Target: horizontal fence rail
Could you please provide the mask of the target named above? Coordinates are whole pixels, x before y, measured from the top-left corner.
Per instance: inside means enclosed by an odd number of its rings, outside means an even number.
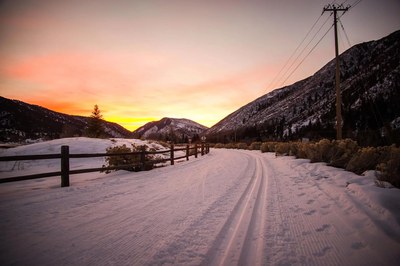
[[[69,178],[70,175],[77,174],[104,171],[115,170],[132,169],[132,167],[140,167],[141,170],[145,170],[147,165],[160,163],[164,163],[169,161],[172,166],[176,162],[174,161],[184,159],[189,160],[189,157],[194,155],[196,159],[199,154],[204,155],[209,153],[210,149],[209,144],[203,143],[199,145],[196,144],[192,146],[188,145],[184,147],[177,147],[176,149],[172,143],[169,150],[155,151],[146,151],[143,147],[142,151],[126,153],[104,153],[82,154],[74,154],[69,153],[69,146],[61,146],[61,154],[55,154],[32,155],[12,156],[6,156],[0,157],[0,162],[17,161],[55,159],[61,159],[60,163],[61,169],[60,171],[51,172],[3,178],[0,178],[0,183],[4,183],[35,179],[48,177],[61,176],[61,187],[67,187],[70,185]],[[124,165],[105,167],[82,169],[70,170],[70,159],[79,158],[111,157],[112,157],[113,156],[140,156],[140,162],[135,164]],[[156,155],[158,154],[169,154],[169,158],[156,159],[150,160],[146,159],[146,155]],[[176,151],[186,151],[185,155],[177,157],[174,156]]]

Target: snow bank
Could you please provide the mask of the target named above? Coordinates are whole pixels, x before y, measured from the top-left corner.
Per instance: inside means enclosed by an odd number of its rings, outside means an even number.
[[[98,139],[92,138],[79,137],[75,138],[65,138],[25,145],[9,149],[0,150],[0,156],[29,155],[56,154],[61,154],[61,146],[68,145],[70,154],[106,153],[106,149],[109,147],[124,145],[129,147],[132,145],[144,145],[157,150],[165,150],[167,149],[155,142],[145,141],[134,139],[123,139],[119,138],[107,139]],[[8,162],[0,162],[0,178],[40,173],[51,172],[60,170],[60,159],[50,159],[48,160],[39,160]],[[105,157],[98,157],[96,158],[90,158],[70,159],[70,170],[101,167],[105,162]]]

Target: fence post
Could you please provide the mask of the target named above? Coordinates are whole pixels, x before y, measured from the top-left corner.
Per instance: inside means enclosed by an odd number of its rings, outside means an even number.
[[[69,156],[69,146],[61,146],[61,187],[69,187],[70,184],[69,179]]]
[[[145,171],[145,167],[146,151],[146,147],[144,144],[141,148],[140,160],[141,168],[142,171]]]
[[[201,146],[201,156],[205,155],[204,154],[204,143],[202,143]]]
[[[197,144],[195,144],[195,158],[197,158]]]
[[[174,144],[171,144],[170,147],[170,155],[171,165],[174,165]]]
[[[187,144],[186,147],[186,159],[188,162],[189,158],[189,144]]]

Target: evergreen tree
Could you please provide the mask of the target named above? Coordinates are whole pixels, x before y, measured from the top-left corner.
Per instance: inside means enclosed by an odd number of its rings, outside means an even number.
[[[89,137],[98,138],[104,135],[105,135],[104,127],[103,126],[102,115],[100,110],[97,104],[94,107],[94,108],[90,117],[88,126],[87,130],[87,134]]]

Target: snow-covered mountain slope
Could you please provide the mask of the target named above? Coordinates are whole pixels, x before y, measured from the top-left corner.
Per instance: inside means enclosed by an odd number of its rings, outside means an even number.
[[[139,128],[133,132],[135,137],[139,138],[152,139],[172,140],[186,142],[185,139],[190,138],[197,136],[202,133],[208,128],[198,123],[188,119],[166,118],[162,118],[161,120],[157,121],[150,122]]]
[[[27,139],[49,138],[52,139],[62,137],[69,137],[77,135],[82,135],[88,124],[89,118],[87,117],[69,115],[57,112],[35,105],[28,104],[17,100],[11,100],[0,96],[0,141],[5,142],[15,141],[18,142]],[[109,137],[131,137],[131,132],[119,125],[115,123],[104,121],[103,125],[106,133]]]
[[[382,141],[396,143],[400,141],[399,123],[400,109],[400,30],[380,40],[359,44],[349,49],[340,56],[341,64],[341,78],[343,125],[344,136],[354,138],[363,144],[378,144]],[[228,116],[211,128],[206,133],[210,139],[217,141],[227,141],[235,139],[295,139],[303,137],[335,137],[335,61],[332,60],[312,76],[296,83],[273,91],[244,106]]]

